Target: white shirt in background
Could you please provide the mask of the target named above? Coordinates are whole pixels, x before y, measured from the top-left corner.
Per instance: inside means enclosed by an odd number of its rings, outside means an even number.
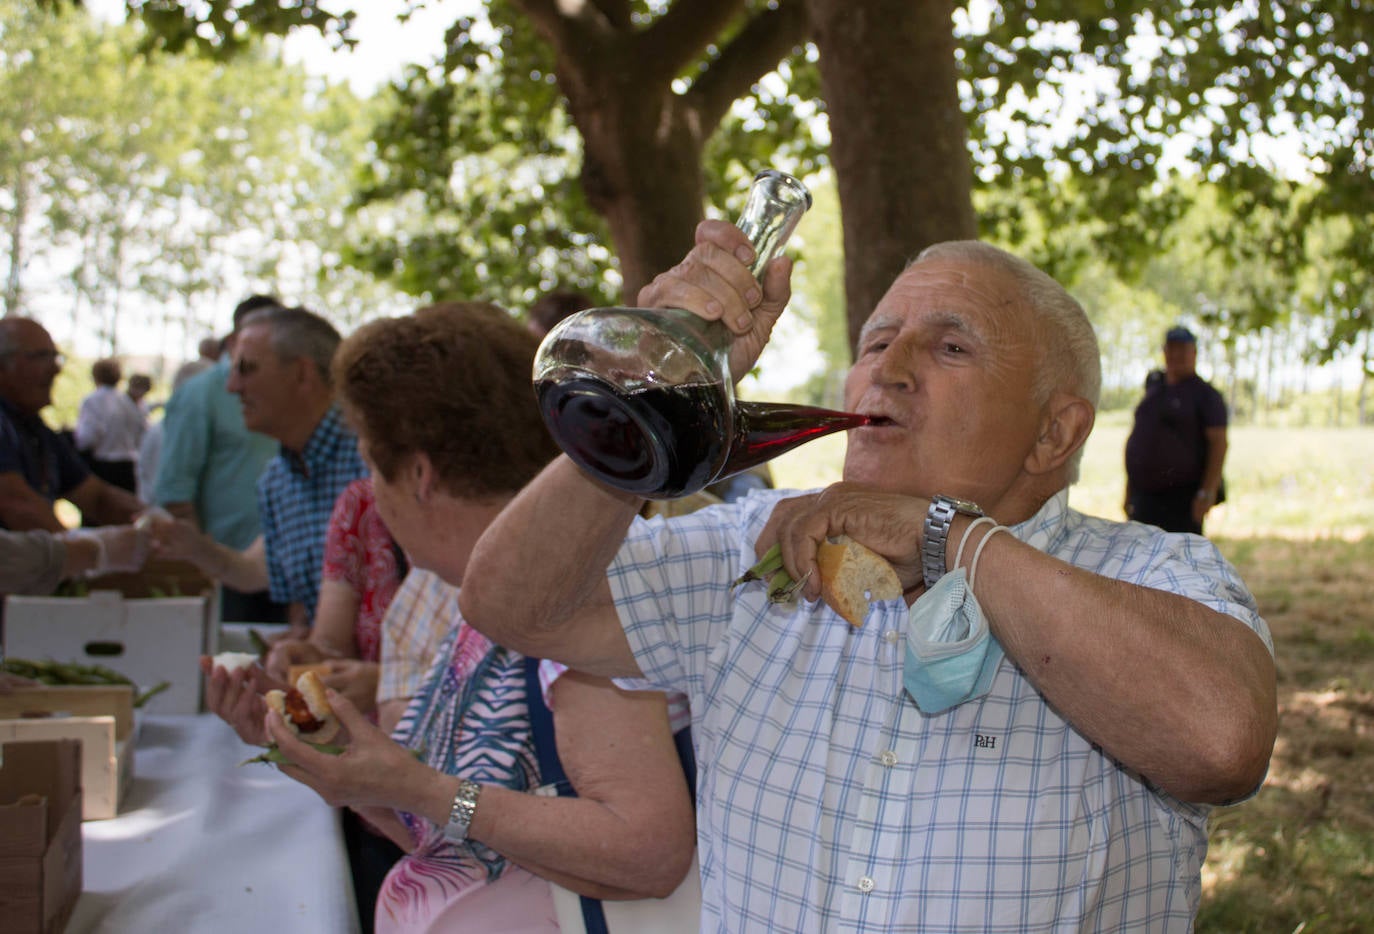
[[[136,461],[147,420],[134,401],[125,393],[109,386],[100,386],[82,401],[75,431],[75,438],[78,449],[89,453],[94,459],[102,461]]]

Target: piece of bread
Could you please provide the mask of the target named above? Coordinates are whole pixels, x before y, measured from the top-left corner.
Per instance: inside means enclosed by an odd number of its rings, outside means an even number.
[[[252,653],[240,652],[220,652],[212,658],[212,666],[223,667],[227,672],[232,673],[251,666],[258,662],[258,656]]]
[[[307,671],[298,678],[295,687],[287,690],[273,689],[266,692],[264,698],[268,706],[280,714],[289,729],[301,738],[313,743],[327,743],[338,733],[340,726],[325,695],[325,687],[315,672]]]
[[[816,559],[820,575],[823,600],[856,629],[862,625],[871,600],[889,600],[901,597],[903,592],[900,580],[888,561],[867,547],[843,535],[823,543],[818,547]]]
[[[321,677],[325,676],[330,670],[329,663],[325,662],[293,664],[288,667],[287,674],[287,683],[296,684],[305,672],[312,671]]]

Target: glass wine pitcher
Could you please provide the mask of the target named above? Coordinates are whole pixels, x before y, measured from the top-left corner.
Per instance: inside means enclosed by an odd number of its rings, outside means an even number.
[[[544,337],[534,363],[534,384],[545,423],[562,450],[584,470],[610,486],[651,499],[670,499],[694,493],[714,482],[752,468],[816,437],[868,423],[868,417],[812,407],[735,400],[728,356],[734,335],[724,325],[682,310],[614,307],[584,310],[564,320]],[[767,263],[778,254],[812,199],[799,180],[772,169],[757,174],[738,224],[756,249],[752,272],[758,279]]]

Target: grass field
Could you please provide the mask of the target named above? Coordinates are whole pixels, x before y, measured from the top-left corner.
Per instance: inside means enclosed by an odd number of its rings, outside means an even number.
[[[1270,428],[1240,426],[1231,428],[1225,473],[1229,500],[1210,514],[1205,527],[1212,537],[1359,538],[1374,528],[1374,429]],[[1081,480],[1070,492],[1070,503],[1081,512],[1117,519],[1123,518],[1124,473],[1123,454],[1129,427],[1129,412],[1101,414],[1085,449]],[[829,435],[774,461],[771,466],[780,486],[824,485],[839,478],[844,446],[843,436]]]
[[[1374,429],[1268,429],[1233,427],[1226,469],[1229,501],[1209,515],[1206,530],[1249,584],[1275,639],[1281,731],[1265,786],[1250,802],[1215,811],[1197,930],[1208,934],[1374,932],[1374,534]],[[1069,494],[1075,509],[1110,518],[1121,518],[1124,481],[1122,458],[1130,413],[1109,413],[1100,419],[1085,452],[1081,482]],[[838,479],[844,439],[831,435],[773,462],[778,485],[811,486]]]
[[[1208,932],[1374,932],[1374,608],[1374,535],[1351,541],[1336,537],[1310,539],[1263,537],[1217,539],[1217,544],[1247,579],[1275,638],[1280,717],[1279,736],[1264,789],[1248,803],[1214,812],[1211,848],[1204,872],[1204,899],[1197,930]]]

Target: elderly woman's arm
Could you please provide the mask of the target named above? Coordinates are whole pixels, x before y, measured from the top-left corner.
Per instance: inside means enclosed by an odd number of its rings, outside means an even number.
[[[581,894],[602,898],[666,897],[678,886],[690,865],[695,835],[694,812],[668,723],[666,704],[662,694],[622,691],[604,679],[569,670],[553,684],[552,704],[559,757],[578,797],[523,800],[519,815],[507,806],[530,796],[500,788],[483,788],[469,834],[533,872]]]
[[[670,732],[663,695],[622,692],[603,679],[569,672],[555,683],[553,701],[561,760],[580,798],[543,797],[484,784],[468,834],[519,864],[578,893],[604,899],[666,896],[680,883],[690,865],[695,833],[692,806]],[[331,690],[330,701],[349,736],[346,751],[337,757],[319,753],[289,734],[276,712],[267,713],[267,732],[293,764],[281,770],[315,790],[332,806],[388,807],[422,816],[441,826],[446,824],[461,777],[442,774],[421,762],[370,723],[345,699]]]

